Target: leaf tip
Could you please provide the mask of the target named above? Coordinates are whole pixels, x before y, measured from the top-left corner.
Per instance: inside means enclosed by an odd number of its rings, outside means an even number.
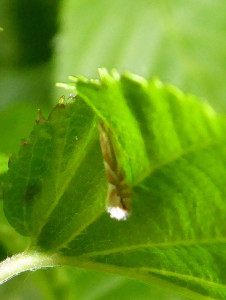
[[[47,121],[44,117],[40,109],[38,109],[37,112],[36,122],[37,124],[41,123],[42,124],[47,122]]]
[[[78,80],[78,77],[71,75],[69,75],[68,78],[69,80],[75,82],[75,84]]]
[[[141,85],[146,86],[148,85],[146,84],[148,84],[146,79],[141,76],[135,74],[128,71],[126,71],[123,73],[123,77],[135,82]]]
[[[67,90],[76,91],[76,88],[75,83],[67,83],[57,82],[56,85],[58,87],[63,88]]]
[[[65,106],[65,97],[66,96],[62,95],[59,100],[58,103],[58,107],[64,108]]]
[[[67,100],[67,103],[73,103],[75,101],[76,97],[77,96],[73,96],[73,95],[71,92]]]
[[[99,69],[98,67],[98,72],[101,79],[105,78],[109,76],[109,74],[106,68],[102,67],[100,67]]]
[[[101,82],[106,83],[112,82],[120,78],[120,76],[116,70],[117,69],[113,69],[110,74],[106,68],[99,68],[98,70],[101,81]]]

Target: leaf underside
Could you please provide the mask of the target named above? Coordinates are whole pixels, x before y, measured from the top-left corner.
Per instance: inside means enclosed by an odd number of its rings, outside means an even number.
[[[52,111],[47,121],[41,118],[35,126],[28,140],[23,142],[17,158],[13,159],[8,174],[8,183],[4,191],[4,207],[8,220],[19,233],[31,236],[31,248],[52,253],[59,253],[70,260],[76,257],[89,264],[106,266],[107,271],[110,267],[125,271],[126,275],[137,277],[143,274],[151,280],[160,280],[186,290],[196,292],[200,297],[207,296],[216,299],[226,299],[226,248],[225,244],[226,230],[226,189],[225,184],[226,174],[225,119],[219,116],[206,103],[200,103],[193,95],[186,95],[170,85],[165,85],[156,79],[149,81],[128,72],[121,76],[114,71],[110,74],[101,70],[101,80],[90,80],[80,77],[76,78],[75,86],[78,94],[75,99],[71,98],[66,102],[60,102]],[[96,126],[101,121],[112,133],[117,149],[117,159],[132,189],[132,213],[126,222],[119,222],[110,218],[105,212],[105,203],[107,184],[99,142],[98,130]]]

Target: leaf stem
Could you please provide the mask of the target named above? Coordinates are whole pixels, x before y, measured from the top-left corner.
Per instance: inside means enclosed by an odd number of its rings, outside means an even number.
[[[199,294],[184,287],[178,286],[172,283],[166,281],[154,276],[147,272],[139,272],[142,270],[136,269],[131,269],[125,268],[99,263],[92,261],[83,260],[81,257],[67,257],[56,254],[51,255],[38,252],[25,251],[19,254],[13,256],[0,263],[0,284],[2,284],[13,277],[23,272],[28,271],[34,271],[42,268],[46,268],[56,266],[72,266],[89,270],[105,272],[121,275],[138,280],[146,282],[150,284],[161,285],[169,289],[174,289],[178,293],[183,295],[189,297],[199,300],[206,300],[211,298]]]
[[[55,265],[53,257],[42,253],[36,252],[25,252],[27,251],[23,252],[8,258],[0,263],[0,284],[4,283],[5,282],[15,276],[21,273],[29,270],[32,271],[43,268],[52,267]]]

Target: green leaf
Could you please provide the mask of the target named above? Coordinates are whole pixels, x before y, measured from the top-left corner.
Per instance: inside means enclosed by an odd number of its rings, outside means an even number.
[[[162,84],[157,78],[150,81],[126,72],[122,77],[114,70],[110,75],[103,68],[100,74],[102,80],[88,80],[82,77],[77,78],[75,84],[79,96],[66,102],[61,99],[58,105],[52,111],[47,122],[39,112],[38,120],[28,140],[22,144],[17,161],[13,161],[9,174],[9,184],[5,191],[5,211],[9,221],[20,233],[31,236],[32,243],[30,249],[56,255],[50,257],[57,264],[66,264],[125,275],[156,284],[165,285],[196,299],[203,299],[207,297],[222,299],[226,298],[225,276],[226,256],[226,210],[225,199],[226,195],[225,178],[226,153],[225,142],[225,118],[217,115],[209,106],[191,95],[186,95],[172,86]],[[119,222],[110,218],[104,211],[104,201],[108,190],[96,123],[104,124],[115,151],[117,164],[123,172],[128,185],[132,192],[132,213],[128,220]]]
[[[89,163],[85,159],[87,149],[92,152],[95,147],[95,143],[92,133],[95,127],[95,117],[91,110],[79,97],[75,102],[72,98],[67,105],[62,104],[58,104],[51,113],[47,122],[40,114],[37,124],[36,124],[28,140],[24,141],[19,153],[18,160],[13,161],[9,173],[9,179],[10,185],[6,192],[5,210],[7,216],[11,221],[17,230],[22,234],[36,236],[48,219],[53,210],[63,204],[65,208],[69,209],[73,218],[77,217],[74,211],[77,207],[71,207],[72,204],[63,201],[70,201],[76,206],[75,200],[79,195],[76,194],[76,184],[71,180],[74,179],[78,183],[83,179],[77,172],[81,165]],[[63,224],[67,224],[67,220],[62,220]],[[65,214],[66,218],[71,214]],[[77,173],[78,179],[74,178]],[[68,200],[64,200],[65,196]]]

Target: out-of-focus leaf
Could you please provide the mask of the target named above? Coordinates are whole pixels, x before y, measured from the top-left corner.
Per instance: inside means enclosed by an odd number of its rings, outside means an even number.
[[[66,267],[64,268],[60,268],[36,271],[31,274],[24,274],[9,281],[0,287],[0,297],[6,300],[14,300],[19,299],[28,300],[32,299],[39,300],[72,300],[76,299],[83,300],[103,300],[110,299],[124,300],[125,297],[131,300],[145,300],[149,299],[168,300],[183,300],[188,299],[177,296],[172,292],[159,287],[128,279],[118,276],[105,273],[87,271],[85,270]]]
[[[220,111],[226,111],[226,104],[225,100],[226,88],[225,82],[226,72],[224,67],[226,63],[225,45],[226,41],[225,36],[226,2],[222,0],[199,1],[191,0],[187,1],[173,0],[160,1],[144,0],[139,1],[133,0],[115,1],[102,0],[94,1],[91,6],[89,1],[81,1],[67,0],[62,3],[61,18],[61,30],[56,40],[56,56],[54,61],[57,65],[56,72],[56,81],[63,80],[70,74],[83,74],[96,77],[96,69],[105,65],[108,69],[116,68],[121,71],[129,70],[147,77],[158,75],[163,81],[172,83],[187,92],[191,92],[200,97],[204,97]]]
[[[44,112],[50,110],[50,99],[51,89],[54,85],[50,78],[50,71],[51,73],[50,65],[46,64],[38,67],[21,71],[20,70],[1,68],[0,71],[0,92],[1,96],[0,107],[0,152],[17,154],[19,148],[21,139],[22,139],[28,136],[30,132],[30,128],[34,125],[37,112],[37,108],[41,108]]]

